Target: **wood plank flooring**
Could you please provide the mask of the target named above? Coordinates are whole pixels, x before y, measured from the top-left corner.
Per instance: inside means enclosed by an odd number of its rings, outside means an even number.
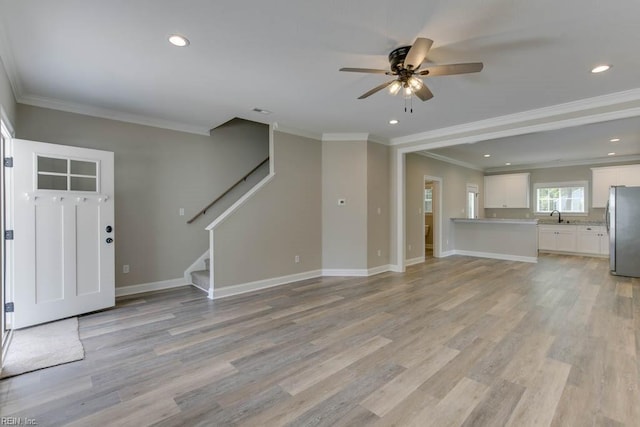
[[[85,360],[0,381],[0,416],[34,419],[39,425],[118,426],[242,425],[246,426],[640,426],[640,280],[609,275],[607,259],[545,255],[535,264],[460,257],[430,259],[403,274],[386,273],[368,278],[325,278],[309,280],[214,302],[206,299],[201,291],[188,287],[119,299],[117,308],[80,317],[80,333],[86,352]]]

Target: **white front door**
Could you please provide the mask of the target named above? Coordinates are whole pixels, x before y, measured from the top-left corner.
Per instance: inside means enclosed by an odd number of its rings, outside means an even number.
[[[114,214],[114,186],[113,153],[104,151],[13,139],[14,162],[12,172],[14,181],[12,203],[13,210],[14,310],[13,327],[17,329],[109,307],[115,305]]]

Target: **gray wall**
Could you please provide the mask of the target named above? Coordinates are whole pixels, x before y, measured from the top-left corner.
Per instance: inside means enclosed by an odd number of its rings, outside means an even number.
[[[483,186],[483,173],[416,154],[407,154],[406,158],[405,175],[406,180],[405,185],[406,190],[405,201],[406,242],[405,253],[405,259],[413,259],[424,255],[424,216],[423,212],[424,182],[424,176],[426,175],[442,178],[442,231],[442,251],[445,252],[454,249],[453,231],[450,218],[465,217],[466,207],[466,184],[478,184],[482,196]],[[479,202],[481,207],[483,202],[481,198]]]
[[[367,261],[368,269],[390,264],[390,196],[390,151],[389,147],[378,143],[368,142],[367,147]],[[380,249],[380,255],[377,254]]]
[[[367,269],[367,214],[368,210],[367,201],[367,141],[322,141],[322,258],[324,269]],[[346,199],[346,205],[338,206],[338,199]]]
[[[530,172],[530,189],[531,197],[529,209],[484,209],[485,217],[490,218],[495,216],[497,218],[517,218],[521,219],[525,217],[546,219],[547,215],[541,216],[534,215],[535,207],[535,195],[533,191],[533,184],[538,183],[560,182],[579,181],[589,181],[588,202],[588,216],[579,216],[573,217],[563,214],[563,218],[581,220],[587,220],[602,221],[604,216],[604,209],[600,208],[591,208],[591,202],[592,190],[591,186],[592,178],[591,168],[595,167],[612,166],[620,164],[628,164],[631,162],[624,162],[620,163],[614,163],[583,165],[524,170],[513,171],[513,173]],[[486,175],[495,175],[499,173],[490,173]],[[511,172],[501,172],[501,174]]]
[[[239,284],[322,269],[322,170],[322,146],[319,141],[274,131],[275,176],[268,184],[250,198],[236,212],[217,227],[214,232],[214,263],[215,285],[217,289]],[[293,263],[296,255],[300,257],[300,263]]]
[[[233,121],[215,131],[212,137],[191,134],[47,109],[18,104],[16,132],[18,138],[111,151],[115,152],[115,232],[116,254],[116,287],[181,278],[184,270],[208,248],[208,234],[204,229],[224,207],[232,202],[234,197],[245,191],[269,171],[265,167],[225,202],[188,226],[187,220],[268,156],[268,126],[244,121]],[[122,274],[122,264],[130,264],[130,273]],[[179,216],[179,208],[185,208],[185,216]]]
[[[8,118],[11,122],[11,125],[16,126],[16,102],[4,65],[2,62],[2,58],[0,58],[0,104],[5,112]]]

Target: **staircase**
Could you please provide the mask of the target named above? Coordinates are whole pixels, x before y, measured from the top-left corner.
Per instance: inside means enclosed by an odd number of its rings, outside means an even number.
[[[197,287],[207,292],[209,291],[210,269],[210,259],[206,257],[204,261],[205,263],[205,269],[203,270],[192,271],[190,274],[191,276],[191,283]]]

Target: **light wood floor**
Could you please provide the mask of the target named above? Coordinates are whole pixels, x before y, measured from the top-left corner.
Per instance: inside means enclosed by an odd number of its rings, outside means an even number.
[[[41,426],[70,424],[86,426],[123,425],[305,426],[309,425],[524,426],[636,426],[640,425],[639,365],[640,333],[640,280],[610,276],[606,259],[544,255],[537,265],[466,257],[432,258],[403,274],[387,273],[367,278],[326,278],[307,281],[213,302],[191,287],[118,300],[117,309],[80,317],[80,329],[87,356],[85,360],[0,381],[1,416],[33,417]]]

